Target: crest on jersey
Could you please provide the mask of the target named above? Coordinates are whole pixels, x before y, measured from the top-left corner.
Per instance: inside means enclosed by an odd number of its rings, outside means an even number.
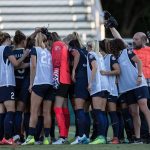
[[[55,46],[54,50],[57,51],[61,50],[61,47],[59,46]]]
[[[130,50],[128,50],[128,54],[132,54],[132,51]]]
[[[117,59],[113,56],[112,55],[112,60],[116,60]]]
[[[90,55],[89,58],[92,59],[95,57],[92,55]]]

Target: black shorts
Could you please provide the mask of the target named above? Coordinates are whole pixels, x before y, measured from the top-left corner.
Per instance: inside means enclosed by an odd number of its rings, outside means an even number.
[[[69,90],[68,94],[69,92],[68,97],[70,100],[74,98],[75,97],[74,92],[74,83],[73,83],[69,86]]]
[[[32,91],[39,96],[43,98],[43,100],[48,100],[53,101],[54,99],[54,93],[52,85],[47,84],[43,84],[41,85],[35,85],[32,87]]]
[[[99,92],[92,95],[90,96],[93,97],[99,97],[108,99],[109,93],[109,92],[105,90],[100,92]]]
[[[74,92],[75,98],[80,98],[86,100],[88,100],[90,96],[88,89],[88,80],[85,76],[85,78],[77,78],[75,83]]]
[[[120,104],[127,103],[127,95],[128,94],[124,93],[119,96],[117,101],[119,105]]]
[[[118,97],[116,96],[109,95],[107,100],[109,101],[107,102],[117,103]]]
[[[137,103],[137,101],[144,98],[148,99],[149,98],[149,94],[148,87],[147,86],[143,86],[129,91],[126,93],[127,99],[127,104],[129,105]]]
[[[29,90],[30,78],[28,77],[26,77],[22,82],[21,86],[16,86],[19,84],[16,84],[15,91],[16,100],[22,101],[25,105],[30,99],[30,94],[28,88]]]
[[[55,89],[55,94],[56,96],[60,96],[66,98],[68,98],[68,96],[70,84],[64,84],[60,83],[59,87],[56,91]]]
[[[4,103],[2,102],[10,100],[15,100],[15,87],[13,86],[3,86],[1,87],[0,88],[0,103]]]

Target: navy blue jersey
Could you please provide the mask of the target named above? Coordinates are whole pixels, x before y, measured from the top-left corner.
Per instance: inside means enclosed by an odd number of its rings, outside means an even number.
[[[6,46],[3,53],[3,59],[6,64],[6,60],[7,60],[9,56],[13,55],[13,53],[10,47],[8,46]],[[10,62],[9,61],[9,63],[10,63]]]
[[[78,78],[82,77],[86,77],[87,75],[87,57],[88,51],[87,53],[86,48],[81,48],[83,49],[78,49],[78,51],[80,54],[80,59],[77,67],[76,76]]]
[[[18,80],[22,80],[26,77],[25,76],[29,75],[29,72],[30,68],[26,68],[24,69],[15,69],[15,73],[16,81]],[[13,49],[13,53],[15,57],[17,60],[23,56],[23,50],[25,49],[20,49],[22,48],[14,50]],[[30,62],[29,58],[28,61],[24,61],[24,63],[29,63]]]
[[[92,61],[96,61],[95,55],[94,57],[93,55],[89,53],[88,56],[88,58],[91,71],[92,69],[92,64],[91,66]]]
[[[130,60],[134,67],[136,67],[135,63],[132,59],[135,55],[135,53],[131,50],[128,49],[127,52],[128,52],[128,56]]]
[[[37,55],[36,48],[35,47],[31,49],[30,55],[38,56]]]
[[[118,65],[118,62],[116,58],[112,55],[111,54],[110,60],[110,64],[111,70],[115,70],[113,69],[113,65],[117,63]]]

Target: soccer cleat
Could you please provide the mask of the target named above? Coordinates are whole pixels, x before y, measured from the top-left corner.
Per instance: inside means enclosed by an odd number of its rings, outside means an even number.
[[[95,140],[88,144],[106,144],[106,140],[104,136],[98,136]]]
[[[45,145],[49,145],[50,143],[50,137],[44,137],[43,144]]]
[[[119,144],[119,141],[117,137],[115,137],[108,143],[113,144]]]
[[[85,134],[81,137],[79,136],[76,137],[75,141],[71,143],[71,145],[80,144],[88,144],[89,142],[89,138],[88,140]]]
[[[54,142],[52,142],[52,144],[57,145],[64,144],[68,144],[67,138],[63,139],[65,138],[60,138]]]
[[[90,138],[86,138],[82,143],[83,144],[89,144],[90,142]]]
[[[31,145],[35,144],[35,141],[34,136],[29,135],[25,141],[22,145]]]
[[[146,141],[147,144],[150,144],[150,134],[149,134]]]
[[[131,141],[126,138],[123,139],[120,139],[119,142],[121,144],[129,144],[134,142],[129,142]]]
[[[14,144],[14,142],[13,138],[8,139],[8,140],[5,138],[3,138],[1,142],[5,145],[10,145]]]
[[[35,141],[34,145],[42,145],[44,143],[41,141]]]
[[[4,142],[0,141],[0,145],[3,145],[3,143]]]
[[[135,138],[133,143],[131,144],[143,144],[143,143],[140,138]]]

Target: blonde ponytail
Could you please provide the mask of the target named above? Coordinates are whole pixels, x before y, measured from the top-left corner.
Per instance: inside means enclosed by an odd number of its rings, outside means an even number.
[[[46,47],[44,43],[44,40],[46,40],[46,36],[40,32],[38,33],[37,34],[35,38],[35,45],[36,47],[40,47],[44,49]]]

